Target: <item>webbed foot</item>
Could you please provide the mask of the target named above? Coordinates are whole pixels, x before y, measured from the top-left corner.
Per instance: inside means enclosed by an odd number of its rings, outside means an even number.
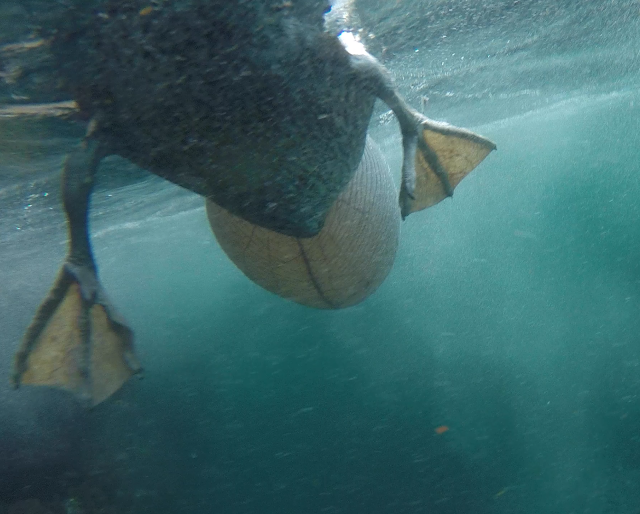
[[[429,119],[409,106],[399,94],[388,71],[356,41],[354,37],[348,33],[343,33],[340,39],[350,56],[352,66],[362,79],[371,85],[377,97],[384,101],[394,113],[400,125],[403,141],[403,157],[401,191],[399,200],[403,219],[411,213],[427,208],[452,195],[456,185],[480,163],[496,146],[493,142],[470,131]]]
[[[91,405],[97,405],[119,389],[126,380],[141,369],[133,350],[133,334],[111,306],[98,280],[88,232],[88,210],[95,172],[106,150],[91,136],[96,126],[92,122],[86,140],[66,158],[62,182],[63,200],[69,234],[69,254],[47,299],[42,303],[26,333],[15,358],[12,381],[16,388],[23,384],[52,386],[72,392]]]
[[[126,380],[141,369],[133,350],[133,336],[131,331],[111,306],[93,270],[65,263],[47,299],[42,303],[25,335],[21,346],[15,357],[13,380],[15,387],[25,384],[57,387],[73,393],[93,406],[99,404],[121,387]]]
[[[403,139],[404,155],[400,196],[401,212],[403,219],[412,213],[429,207],[452,195],[455,187],[467,175],[492,151],[496,149],[496,145],[489,140],[470,131],[444,123],[431,120],[414,111],[407,111],[406,115],[412,122],[405,121],[403,128]]]

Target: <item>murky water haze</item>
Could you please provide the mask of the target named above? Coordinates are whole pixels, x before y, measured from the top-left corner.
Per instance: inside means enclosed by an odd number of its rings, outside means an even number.
[[[135,331],[146,378],[130,382],[113,400],[87,413],[63,393],[25,388],[15,393],[7,386],[11,356],[37,305],[52,283],[66,247],[56,174],[64,153],[83,131],[71,125],[3,128],[0,201],[0,361],[5,363],[0,396],[0,505],[31,497],[54,503],[76,498],[87,512],[103,507],[132,512],[426,512],[637,513],[640,508],[640,321],[640,206],[638,56],[637,2],[562,3],[544,17],[541,3],[521,3],[522,12],[494,2],[495,18],[466,2],[432,2],[432,19],[415,2],[398,2],[398,12],[381,2],[357,2],[360,23],[376,35],[372,45],[395,75],[403,93],[430,116],[474,129],[495,141],[499,148],[457,188],[454,198],[404,221],[400,251],[392,274],[376,294],[358,307],[336,312],[315,311],[283,301],[252,284],[227,260],[210,233],[201,199],[112,158],[104,164],[91,218],[96,256],[104,286]],[[379,107],[370,127],[394,172],[400,173],[401,145],[395,122]],[[419,21],[447,38],[417,38]]]

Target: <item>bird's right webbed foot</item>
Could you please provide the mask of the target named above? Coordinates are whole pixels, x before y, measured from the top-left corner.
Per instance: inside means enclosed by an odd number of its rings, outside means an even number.
[[[103,401],[120,388],[126,380],[141,369],[133,350],[133,334],[109,302],[98,279],[88,234],[88,209],[95,171],[104,154],[98,142],[88,136],[78,149],[68,156],[63,171],[63,197],[69,235],[69,252],[48,297],[43,301],[25,335],[15,358],[12,381],[15,387],[25,384],[51,386],[69,391],[93,406]]]

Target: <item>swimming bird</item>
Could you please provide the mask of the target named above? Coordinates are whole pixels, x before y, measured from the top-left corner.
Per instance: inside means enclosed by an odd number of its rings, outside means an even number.
[[[132,331],[108,299],[99,279],[91,247],[87,219],[94,178],[102,158],[116,153],[147,170],[206,198],[210,224],[226,252],[251,279],[280,295],[315,307],[338,308],[360,302],[380,284],[393,264],[400,220],[451,195],[457,183],[496,147],[491,141],[464,129],[431,120],[410,107],[399,94],[388,71],[348,32],[338,37],[324,30],[323,17],[330,5],[323,0],[248,0],[233,2],[217,0],[71,0],[57,5],[43,31],[62,88],[68,93],[87,122],[86,137],[66,158],[62,175],[63,204],[69,233],[68,255],[49,294],[39,308],[15,356],[13,384],[47,385],[68,390],[93,406],[105,400],[142,368],[134,352]],[[383,156],[366,134],[378,98],[394,112],[402,134],[403,157],[400,193],[396,193]]]

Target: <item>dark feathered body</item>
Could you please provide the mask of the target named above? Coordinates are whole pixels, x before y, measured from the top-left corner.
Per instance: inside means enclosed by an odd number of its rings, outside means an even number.
[[[246,220],[289,235],[308,236],[318,233],[329,207],[353,175],[362,155],[368,124],[375,100],[374,90],[351,66],[349,56],[336,38],[322,31],[323,2],[306,2],[306,11],[296,12],[290,4],[275,5],[268,2],[163,2],[153,5],[137,1],[97,2],[89,10],[84,3],[66,13],[53,37],[52,48],[66,86],[88,117],[98,117],[101,138],[110,150],[175,183],[207,197]]]
[[[134,352],[132,332],[110,303],[98,279],[87,223],[95,173],[104,155],[116,153],[157,174],[211,199],[226,217],[212,219],[212,227],[233,259],[252,279],[280,295],[310,305],[335,308],[361,301],[383,280],[392,265],[398,238],[399,217],[425,208],[451,195],[455,185],[496,146],[470,131],[431,121],[415,111],[399,96],[387,71],[348,33],[340,40],[322,31],[322,17],[326,6],[322,0],[189,0],[58,0],[55,5],[74,1],[49,25],[52,68],[91,123],[83,142],[66,158],[62,176],[63,204],[70,236],[68,256],[49,295],[41,304],[16,355],[12,379],[16,388],[22,384],[45,385],[67,389],[96,406],[116,391],[140,366]],[[395,114],[401,128],[403,153],[400,207],[392,200],[397,197],[381,154],[363,156],[368,125],[376,97],[384,101]]]

